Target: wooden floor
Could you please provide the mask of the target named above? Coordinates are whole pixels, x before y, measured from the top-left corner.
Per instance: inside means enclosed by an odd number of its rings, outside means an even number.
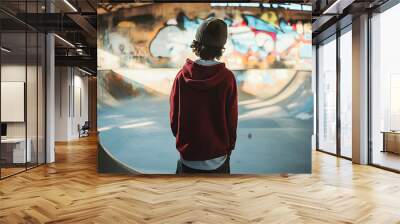
[[[387,152],[375,151],[373,156],[373,160],[374,164],[380,165],[382,166],[391,168],[396,170],[400,170],[400,154],[390,153],[392,152]]]
[[[313,153],[313,175],[291,175],[287,178],[278,175],[260,176],[204,177],[146,176],[102,175],[96,174],[96,139],[92,137],[83,140],[66,144],[57,145],[56,156],[57,160],[55,164],[40,167],[0,181],[0,223],[158,223],[367,223],[400,223],[400,175],[372,167],[353,165],[348,161],[318,152]]]
[[[1,175],[2,179],[4,177],[10,176],[17,173],[25,171],[26,169],[25,167],[21,168],[23,167],[10,167],[4,168],[5,167],[1,168]]]

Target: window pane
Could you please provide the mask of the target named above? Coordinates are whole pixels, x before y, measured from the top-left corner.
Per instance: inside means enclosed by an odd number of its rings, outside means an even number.
[[[341,155],[351,158],[352,156],[352,32],[350,31],[340,36],[340,70],[341,68],[340,77],[340,109],[341,131]]]
[[[400,33],[393,27],[397,27],[400,20],[400,3],[392,8],[380,14],[374,15],[371,22],[372,28],[372,78],[371,82],[372,88],[372,141],[372,163],[393,169],[400,170],[400,115],[399,111],[400,79],[400,66],[398,52],[400,52],[400,45],[397,43],[400,38]]]
[[[318,49],[318,58],[319,56],[318,65],[318,92],[319,122],[318,120],[319,127],[318,140],[319,146],[318,144],[319,149],[332,153],[336,153],[336,41],[334,40],[322,45]]]

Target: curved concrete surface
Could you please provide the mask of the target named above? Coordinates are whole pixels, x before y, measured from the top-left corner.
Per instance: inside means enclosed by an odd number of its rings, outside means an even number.
[[[313,106],[313,95],[311,91],[311,73],[306,71],[299,71],[287,87],[276,96],[267,100],[240,92],[238,136],[236,148],[231,157],[231,173],[276,173],[280,172],[297,173],[306,173],[311,172],[311,139],[313,124],[312,120]],[[103,104],[99,105],[98,114],[100,137],[100,144],[107,149],[109,157],[119,164],[123,164],[129,168],[127,172],[133,171],[142,173],[163,174],[175,173],[177,160],[179,156],[175,148],[175,140],[170,130],[169,123],[169,107],[168,96],[159,95],[154,97],[142,96],[125,99],[119,99],[117,105],[111,105]],[[107,163],[98,163],[101,171]]]
[[[130,166],[125,164],[115,157],[99,143],[98,144],[97,165],[97,171],[100,173],[112,173],[129,174],[138,174],[140,173],[135,170],[133,170]]]

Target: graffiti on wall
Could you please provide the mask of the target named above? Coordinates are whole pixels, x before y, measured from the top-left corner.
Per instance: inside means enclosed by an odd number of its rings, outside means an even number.
[[[112,156],[136,171],[146,173],[175,173],[177,156],[174,139],[170,131],[169,112],[169,97],[174,79],[187,58],[196,59],[190,47],[195,35],[196,30],[203,20],[212,17],[224,19],[228,26],[228,39],[221,59],[234,74],[237,84],[239,116],[237,145],[231,161],[233,173],[310,172],[311,164],[310,143],[313,121],[313,97],[311,71],[311,14],[306,12],[254,7],[214,7],[206,3],[197,4],[169,3],[165,4],[113,4],[115,9],[98,15],[98,31],[97,35],[98,53],[97,101],[100,144],[106,148]]]
[[[222,59],[229,68],[239,70],[253,68],[265,69],[272,68],[311,69],[311,23],[307,21],[286,21],[277,11],[266,11],[257,15],[237,10],[226,14],[222,17],[228,26],[228,38]],[[118,24],[125,31],[106,29],[102,34],[103,38],[101,44],[104,51],[99,54],[112,54],[115,58],[116,66],[121,67],[141,68],[168,67],[172,68],[180,67],[186,58],[194,58],[190,45],[195,35],[196,30],[203,20],[216,15],[212,13],[202,18],[198,17],[190,18],[181,10],[175,17],[165,19],[164,23],[158,26],[151,22],[142,20],[136,21],[123,21]],[[158,19],[149,17],[149,21]],[[131,30],[139,31],[142,33],[136,33]],[[111,63],[112,59],[103,64]]]

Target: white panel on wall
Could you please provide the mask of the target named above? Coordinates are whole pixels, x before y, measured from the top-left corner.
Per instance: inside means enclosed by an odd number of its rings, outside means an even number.
[[[1,82],[1,122],[24,122],[24,82]]]

